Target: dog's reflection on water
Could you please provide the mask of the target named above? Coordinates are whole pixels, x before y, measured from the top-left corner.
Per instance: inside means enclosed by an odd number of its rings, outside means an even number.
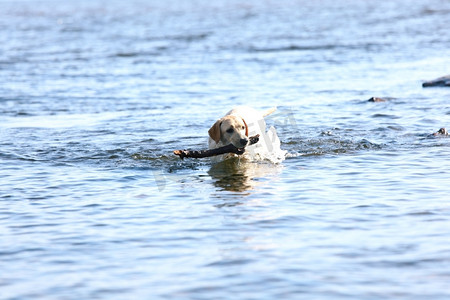
[[[215,186],[223,190],[234,192],[246,192],[256,188],[256,187],[268,182],[271,176],[270,175],[278,174],[281,169],[281,165],[275,164],[268,162],[252,162],[245,160],[239,160],[239,158],[231,158],[213,165],[207,173],[212,177],[214,186]]]

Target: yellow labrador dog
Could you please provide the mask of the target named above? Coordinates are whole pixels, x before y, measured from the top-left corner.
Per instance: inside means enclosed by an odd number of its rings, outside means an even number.
[[[271,108],[264,112],[260,112],[250,107],[244,106],[240,106],[231,110],[223,117],[217,120],[209,130],[209,149],[217,148],[231,144],[238,148],[246,148],[245,154],[240,157],[253,160],[265,159],[271,152],[280,150],[279,146],[280,142],[275,130],[272,126],[266,134],[266,124],[264,118],[276,111],[276,108]],[[260,134],[260,139],[258,143],[247,147],[249,141],[247,137]],[[213,158],[213,161],[216,162],[233,157],[238,156],[235,154],[225,154]]]

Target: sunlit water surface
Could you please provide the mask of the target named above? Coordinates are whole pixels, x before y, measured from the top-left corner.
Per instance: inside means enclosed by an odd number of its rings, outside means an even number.
[[[169,1],[7,1],[1,0],[0,13],[0,299],[449,299],[450,271],[449,138],[429,136],[441,127],[450,127],[450,88],[421,88],[422,81],[450,73],[449,0],[342,1]],[[288,158],[280,164],[231,161],[213,166],[208,160],[181,160],[171,154],[173,149],[205,149],[209,127],[230,108],[242,104],[264,109],[278,105],[278,111],[267,119],[268,125],[276,127]],[[388,102],[373,103],[366,100],[373,96],[390,98]]]

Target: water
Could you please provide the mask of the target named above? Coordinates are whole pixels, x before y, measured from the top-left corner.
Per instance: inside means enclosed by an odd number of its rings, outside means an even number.
[[[4,1],[0,1],[0,299],[8,299],[368,299],[449,299],[450,270],[449,138],[428,136],[442,127],[450,127],[450,88],[421,88],[421,81],[449,74],[450,40],[448,33],[450,2],[442,0],[350,1],[170,1]],[[215,165],[206,160],[179,160],[170,151],[183,148],[201,149],[207,146],[207,131],[216,119],[236,105],[248,105],[262,110],[277,105],[279,111],[266,120],[269,126],[275,126],[288,157],[280,164],[231,162]],[[372,96],[393,98],[383,103],[366,102]]]

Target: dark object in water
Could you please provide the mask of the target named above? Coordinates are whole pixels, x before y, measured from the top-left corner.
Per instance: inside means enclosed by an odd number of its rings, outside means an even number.
[[[232,153],[239,155],[241,155],[245,152],[245,148],[238,148],[233,145],[234,144],[230,144],[219,148],[204,150],[174,150],[173,153],[183,159],[186,157],[197,158],[202,158],[215,156],[223,154]],[[259,134],[255,135],[256,136],[249,137],[249,146],[255,144],[259,141]]]
[[[447,130],[445,129],[447,128],[440,128],[438,131],[432,134],[434,136],[449,136],[449,134]]]
[[[387,100],[387,99],[376,97],[372,97],[367,101],[372,102],[386,102]]]
[[[429,81],[424,82],[422,85],[422,87],[438,87],[436,86],[450,87],[450,75],[448,75],[446,76],[440,77],[436,79]]]
[[[372,97],[366,101],[371,102],[385,102],[397,99],[394,97]]]

